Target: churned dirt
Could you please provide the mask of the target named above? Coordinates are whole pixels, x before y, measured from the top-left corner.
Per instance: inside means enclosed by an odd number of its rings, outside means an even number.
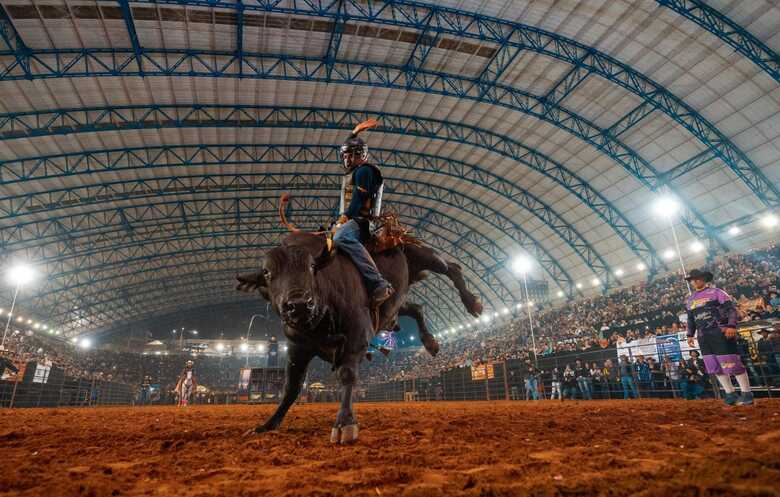
[[[280,431],[245,439],[240,435],[271,412],[274,406],[222,406],[0,410],[0,496],[177,496],[431,496],[448,495],[487,496],[780,496],[780,400],[765,400],[750,408],[728,408],[715,401],[647,401],[541,402],[502,402],[357,404],[361,440],[350,446],[332,445],[328,440],[336,404],[295,405]]]

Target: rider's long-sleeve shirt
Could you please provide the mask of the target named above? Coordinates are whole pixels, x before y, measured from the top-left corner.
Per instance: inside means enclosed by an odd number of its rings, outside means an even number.
[[[687,336],[692,337],[696,336],[697,331],[701,334],[716,332],[720,332],[722,327],[736,328],[737,322],[737,312],[732,298],[723,290],[713,287],[708,287],[694,293],[686,300],[687,320]]]

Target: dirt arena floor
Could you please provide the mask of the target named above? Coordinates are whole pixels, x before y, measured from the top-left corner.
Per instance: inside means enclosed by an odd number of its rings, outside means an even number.
[[[489,496],[780,496],[780,400],[764,401],[751,408],[728,408],[715,401],[504,402],[357,404],[361,439],[352,446],[334,446],[327,440],[336,409],[335,404],[295,405],[281,431],[245,439],[241,433],[271,412],[273,406],[199,406],[182,409],[173,407],[0,410],[0,496],[246,496],[433,496],[446,495]]]

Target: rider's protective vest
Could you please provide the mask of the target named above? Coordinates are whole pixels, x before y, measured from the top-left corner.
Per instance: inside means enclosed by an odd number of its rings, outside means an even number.
[[[378,178],[379,186],[374,192],[364,192],[367,197],[360,210],[360,216],[369,219],[377,217],[381,214],[382,197],[384,185],[380,169],[372,164],[363,164],[357,168],[349,175],[345,175],[342,180],[340,196],[339,215],[344,215],[351,202],[355,185],[355,174],[360,167],[368,166],[373,170]]]

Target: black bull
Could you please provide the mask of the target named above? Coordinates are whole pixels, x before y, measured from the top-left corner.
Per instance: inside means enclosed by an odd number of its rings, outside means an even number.
[[[263,424],[253,430],[258,433],[276,429],[300,393],[308,365],[315,355],[332,364],[343,390],[341,404],[331,436],[333,442],[347,443],[357,439],[357,425],[352,406],[352,390],[356,383],[359,363],[365,356],[374,331],[367,293],[358,270],[345,255],[325,250],[324,237],[299,232],[290,234],[281,245],[267,252],[262,270],[253,274],[237,276],[239,291],[259,291],[263,298],[269,301],[284,323],[284,332],[288,340],[286,382],[283,397],[275,413]],[[431,355],[438,353],[438,344],[425,326],[420,305],[406,302],[409,286],[423,279],[428,271],[447,276],[454,284],[466,309],[476,317],[482,312],[481,302],[467,290],[459,265],[442,260],[430,247],[409,245],[373,255],[377,266],[397,292],[379,308],[379,330],[397,329],[397,315],[407,315],[416,320],[419,326],[421,340]]]

